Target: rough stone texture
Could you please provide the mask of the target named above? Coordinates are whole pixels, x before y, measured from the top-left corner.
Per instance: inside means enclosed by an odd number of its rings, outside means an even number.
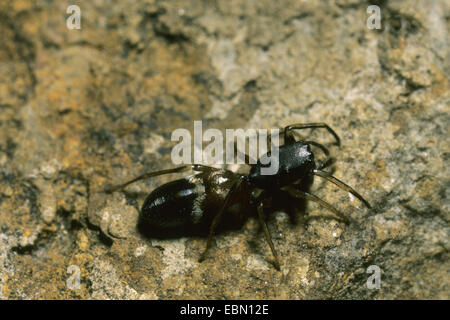
[[[2,0],[0,7],[0,270],[0,299],[84,299],[88,298],[141,299],[209,298],[342,299],[450,298],[449,227],[449,51],[450,3],[444,0],[426,1],[273,1],[269,0],[177,1],[72,1],[82,8],[82,30],[66,29],[66,1]],[[138,183],[110,196],[101,192],[106,185],[121,182],[143,172],[171,167],[171,132],[177,128],[193,129],[193,121],[202,119],[204,128],[272,128],[296,122],[325,121],[339,133],[344,143],[339,150],[324,131],[312,132],[309,138],[328,144],[336,160],[333,174],[360,191],[374,206],[371,212],[335,186],[317,180],[311,191],[335,205],[351,219],[347,225],[326,216],[323,209],[310,202],[294,224],[284,212],[278,212],[267,221],[282,260],[282,272],[274,270],[271,253],[255,219],[251,217],[241,229],[218,234],[208,259],[201,264],[196,261],[206,242],[204,238],[185,238],[170,240],[144,239],[134,228],[139,209],[147,192],[175,177],[169,176]],[[379,4],[382,16],[382,30],[370,30],[366,26],[368,4]],[[368,266],[377,265],[382,269],[380,290],[367,288]],[[66,285],[71,264],[80,267],[80,289],[72,290]]]

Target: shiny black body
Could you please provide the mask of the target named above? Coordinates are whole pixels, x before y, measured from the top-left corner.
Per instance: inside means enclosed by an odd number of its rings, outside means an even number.
[[[249,185],[266,190],[277,189],[291,184],[307,177],[315,167],[314,157],[310,145],[300,142],[284,145],[278,148],[277,147],[279,160],[278,171],[275,175],[261,175],[261,168],[265,167],[269,167],[269,164],[263,165],[260,160],[253,166],[251,168],[248,180]],[[272,152],[268,152],[267,154],[262,156],[262,158],[270,158]]]
[[[198,235],[206,235],[211,224],[232,185],[236,180],[236,176],[233,172],[225,170],[218,170],[216,171],[199,173],[189,177],[169,182],[160,186],[150,193],[145,200],[139,217],[138,228],[144,235],[159,238],[169,238],[181,236]],[[223,227],[227,229],[238,227],[245,219],[242,215],[242,208],[234,206],[230,207],[227,211],[228,218]]]
[[[270,165],[263,165],[260,160],[271,156],[270,151],[251,166],[249,174],[237,174],[230,171],[201,165],[188,165],[176,168],[147,173],[121,185],[112,188],[107,191],[117,191],[136,181],[160,175],[191,170],[198,172],[190,177],[170,182],[159,187],[149,194],[142,207],[138,225],[140,232],[149,237],[161,237],[184,236],[209,233],[207,246],[200,259],[204,260],[208,249],[211,245],[214,232],[221,226],[238,226],[248,217],[256,213],[270,247],[275,258],[275,268],[280,269],[279,260],[264,218],[264,209],[270,205],[275,209],[282,205],[289,214],[299,206],[299,201],[310,200],[333,212],[338,219],[344,222],[348,219],[332,206],[321,199],[307,192],[314,176],[322,177],[354,195],[370,208],[369,203],[353,189],[328,173],[320,170],[330,164],[330,158],[316,166],[315,159],[311,146],[319,147],[328,158],[329,152],[327,148],[314,141],[296,141],[293,130],[322,128],[328,130],[335,138],[339,146],[340,140],[336,133],[325,123],[311,123],[309,124],[296,124],[284,127],[284,144],[271,152],[278,151],[278,171],[271,175],[262,175],[261,169]],[[250,162],[246,154],[246,164]]]
[[[194,213],[195,208],[195,204],[204,194],[204,190],[199,190],[195,183],[190,182],[188,179],[179,179],[163,185],[153,191],[146,199],[142,207],[140,218],[156,229],[166,230],[169,229],[183,229],[190,225],[200,224]]]
[[[239,177],[229,170],[218,170],[209,172],[203,172],[187,178],[173,181],[159,187],[149,194],[142,207],[139,222],[139,228],[143,234],[155,237],[170,237],[192,235],[200,235],[207,232],[215,216],[220,209],[231,187]],[[314,156],[309,145],[299,142],[278,147],[279,161],[278,172],[273,175],[261,175],[261,168],[269,165],[264,165],[258,160],[257,164],[253,165],[248,176],[242,176],[243,182],[241,186],[241,199],[242,197],[242,188],[249,190],[257,188],[268,191],[273,191],[301,180],[307,177],[311,170],[315,168]],[[235,205],[228,208],[225,213],[226,217],[222,223],[226,228],[234,227],[245,220],[242,210],[236,206],[244,207],[247,202],[247,207],[255,204],[256,199],[251,194],[247,194],[245,199],[234,201]],[[262,157],[270,156],[270,151]]]

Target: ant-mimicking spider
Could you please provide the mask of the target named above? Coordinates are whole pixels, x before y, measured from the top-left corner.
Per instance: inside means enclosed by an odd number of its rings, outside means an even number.
[[[310,200],[315,202],[347,221],[346,217],[330,204],[304,190],[301,186],[301,182],[312,181],[313,176],[318,176],[332,182],[340,188],[354,195],[370,209],[370,204],[352,188],[327,172],[321,170],[330,164],[329,150],[321,144],[313,141],[296,141],[293,130],[325,128],[336,139],[336,143],[340,146],[340,138],[326,123],[309,123],[307,124],[292,124],[280,130],[284,137],[284,145],[278,146],[279,164],[277,173],[273,175],[261,175],[261,169],[267,166],[259,160],[254,164],[250,164],[250,157],[245,153],[245,163],[250,165],[250,174],[239,174],[231,171],[198,164],[182,166],[175,168],[146,173],[127,182],[107,189],[106,192],[113,192],[124,188],[130,184],[140,180],[166,174],[182,172],[192,170],[198,173],[186,178],[177,180],[161,185],[150,193],[145,200],[139,217],[138,228],[148,234],[153,231],[163,233],[180,232],[186,234],[194,230],[209,230],[209,234],[206,247],[200,257],[199,262],[203,261],[212,244],[212,238],[224,213],[230,219],[249,216],[249,212],[256,211],[266,239],[274,256],[274,264],[277,270],[280,270],[279,258],[263,216],[263,208],[273,196],[282,194],[284,197]],[[311,146],[319,147],[328,159],[316,166]],[[270,156],[270,149],[264,156]],[[269,135],[268,140],[269,148],[271,144]]]

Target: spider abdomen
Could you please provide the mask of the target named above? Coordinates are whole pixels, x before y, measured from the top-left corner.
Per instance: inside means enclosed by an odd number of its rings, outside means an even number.
[[[233,173],[221,170],[206,174],[202,173],[167,183],[160,186],[151,192],[146,198],[142,207],[139,219],[139,229],[146,235],[152,237],[166,237],[192,235],[204,233],[210,225],[214,217],[219,210],[235,178]]]
[[[157,230],[166,230],[179,231],[184,228],[202,224],[204,216],[203,203],[205,196],[205,187],[200,183],[195,183],[187,179],[180,179],[162,185],[149,194],[143,204],[139,221],[143,226]]]

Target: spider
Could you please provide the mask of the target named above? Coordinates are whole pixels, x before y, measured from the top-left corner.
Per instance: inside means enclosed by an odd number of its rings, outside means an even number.
[[[196,174],[164,184],[155,189],[146,197],[141,210],[137,227],[146,235],[175,233],[187,235],[199,231],[209,230],[207,244],[198,262],[205,260],[208,251],[211,247],[213,236],[223,217],[230,221],[237,221],[255,212],[274,257],[274,265],[276,269],[280,270],[279,258],[263,216],[263,210],[273,197],[283,197],[283,199],[304,199],[313,201],[337,215],[345,221],[348,220],[335,207],[314,195],[309,193],[301,185],[308,181],[312,182],[314,175],[323,178],[333,183],[342,189],[354,195],[370,209],[370,204],[358,193],[352,188],[329,173],[322,170],[330,164],[329,150],[321,144],[313,141],[297,141],[294,137],[294,130],[325,128],[336,140],[336,144],[340,146],[340,138],[327,124],[323,123],[291,124],[280,130],[284,137],[284,144],[278,147],[279,162],[278,171],[272,175],[261,175],[261,169],[267,166],[261,163],[261,158],[270,156],[271,150],[257,160],[251,162],[248,155],[244,154],[246,164],[250,164],[250,172],[246,174],[239,174],[228,170],[216,168],[200,164],[186,165],[170,169],[146,173],[122,184],[106,189],[108,193],[122,189],[137,181],[161,175],[183,172],[193,170]],[[319,147],[328,159],[316,166],[311,146]]]

